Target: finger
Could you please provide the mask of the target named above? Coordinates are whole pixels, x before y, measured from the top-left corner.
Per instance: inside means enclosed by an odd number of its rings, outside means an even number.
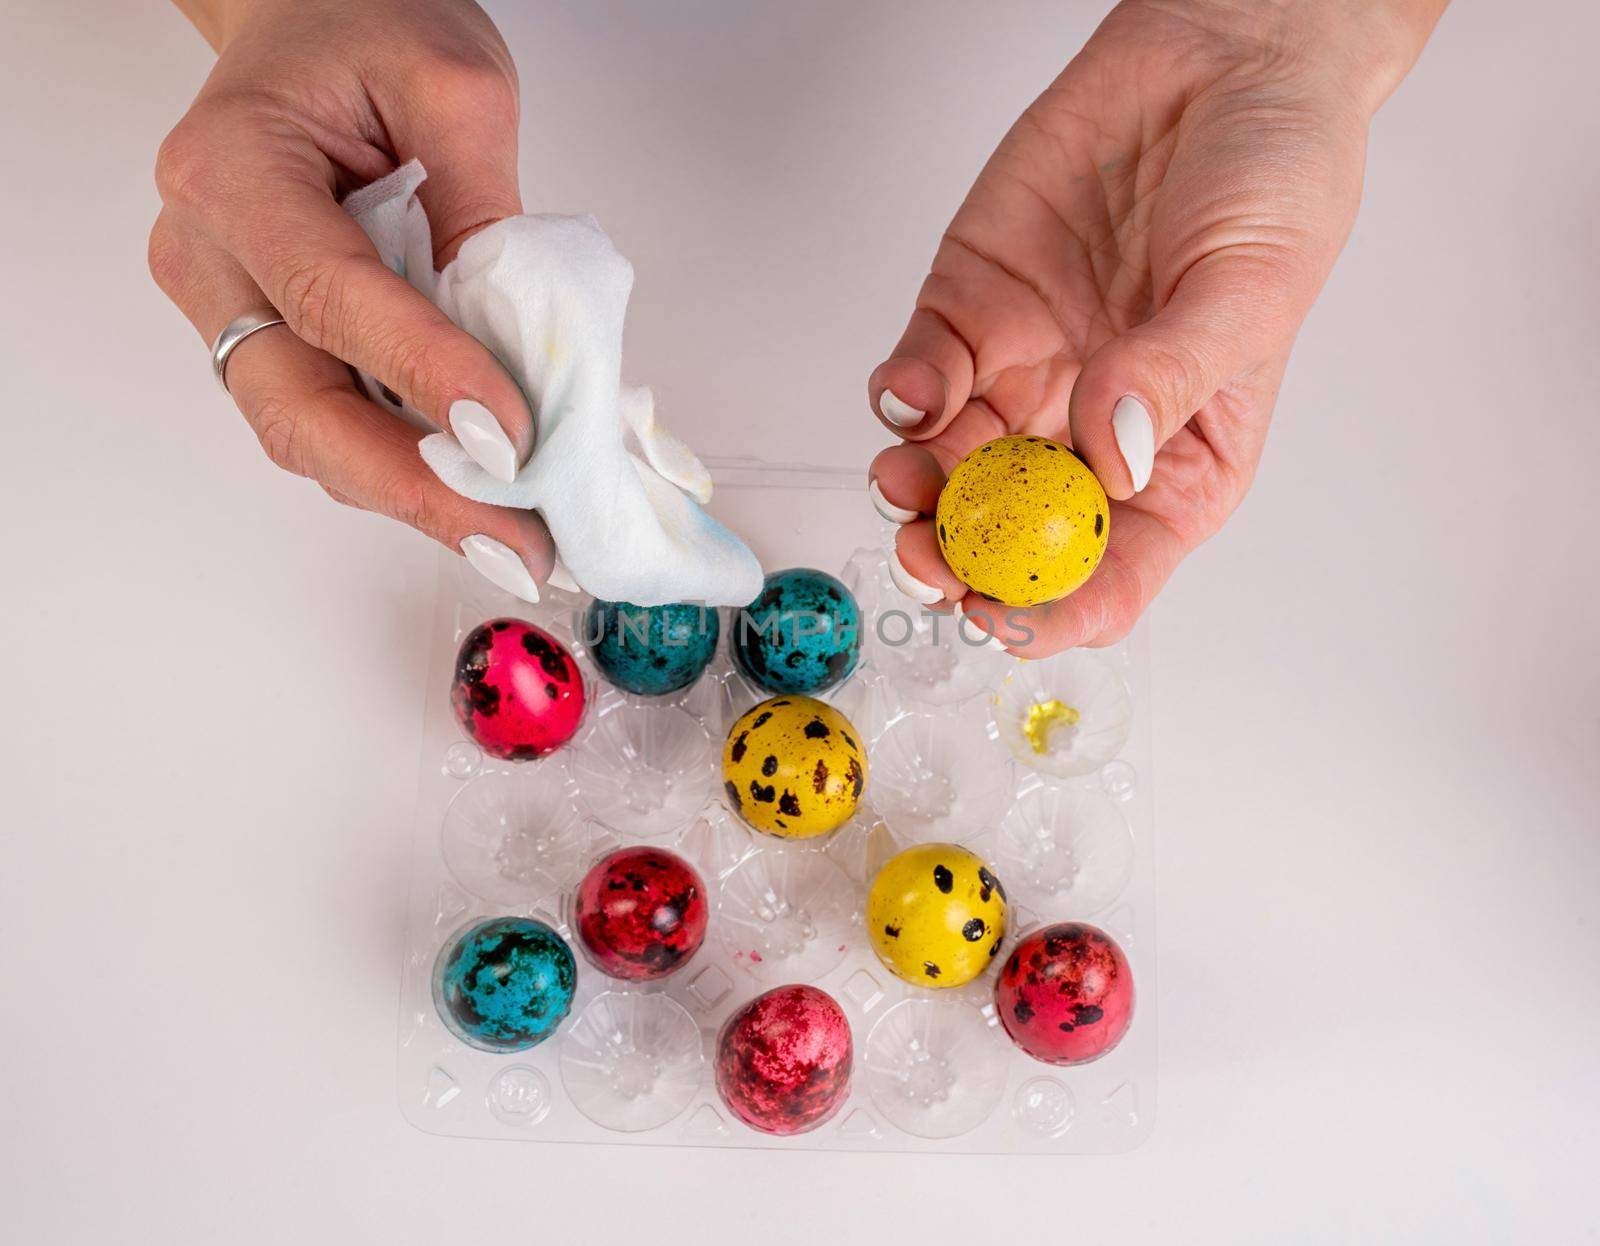
[[[1017,609],[995,604],[972,592],[958,604],[972,627],[998,638],[1012,653],[1036,660],[1073,647],[1110,645],[1126,636],[1187,553],[1185,542],[1157,518],[1141,510],[1114,503],[1108,549],[1090,579],[1068,597],[1030,609]]]
[[[1221,390],[1270,370],[1286,352],[1315,290],[1315,274],[1301,274],[1291,262],[1253,252],[1222,251],[1200,260],[1187,271],[1164,307],[1154,317],[1103,344],[1086,362],[1070,396],[1069,413],[1073,445],[1095,472],[1111,497],[1124,500],[1148,485],[1156,453],[1167,440]]]
[[[942,607],[960,599],[969,591],[946,564],[939,549],[933,521],[922,519],[898,528],[895,539],[888,551],[888,568],[891,579],[900,592],[925,607]]]
[[[343,502],[401,521],[464,555],[472,566],[501,589],[528,602],[537,602],[555,563],[554,543],[546,526],[537,513],[487,505],[464,498],[439,481],[417,452],[418,433],[356,392],[338,363],[285,335],[267,342],[251,357],[240,361],[233,388],[262,445],[280,467],[314,479]]]
[[[963,207],[942,240],[903,336],[888,359],[869,378],[869,399],[886,425],[903,438],[920,441],[937,436],[968,407],[975,388],[981,392],[1005,362],[1020,359],[1046,360],[1060,352],[1060,334],[1052,319],[1037,316],[1035,292],[1020,283],[1006,266],[987,256],[962,238]],[[1051,223],[1030,221],[1019,224],[1018,237],[1030,237],[1033,229],[1048,229]]]
[[[885,449],[876,456],[869,468],[869,495],[875,508],[882,517],[898,524],[910,523],[920,515],[929,516],[933,514],[946,477],[945,471],[933,454],[922,445],[901,443]]]
[[[313,478],[338,500],[400,520],[467,556],[475,567],[504,590],[534,602],[554,563],[554,548],[547,528],[537,514],[476,503],[457,495],[434,476],[417,453],[417,432],[356,393],[346,366],[283,329],[254,333],[237,347],[228,361],[229,390],[271,459],[289,472]],[[263,295],[232,257],[163,214],[151,236],[151,268],[158,281],[209,342],[239,307],[256,306]]]
[[[880,498],[891,511],[879,506],[879,513],[903,525],[888,552],[889,574],[899,591],[926,606],[936,606],[959,599],[968,590],[944,562],[932,521],[917,522],[919,516],[933,516],[950,469],[971,450],[1007,431],[1000,417],[981,400],[969,403],[939,436],[925,442],[890,447],[878,454],[869,470],[869,488],[873,493],[875,507]]]
[[[376,378],[439,427],[450,427],[469,454],[494,476],[510,482],[533,448],[535,420],[519,387],[486,348],[456,326],[423,295],[382,263],[361,227],[332,199],[333,167],[311,140],[230,111],[220,119],[203,107],[193,110],[164,145],[157,172],[164,202],[183,223],[192,225],[235,257],[300,339]],[[266,194],[260,184],[263,169],[273,180]]]
[[[945,413],[959,411],[967,402],[973,382],[974,364],[971,349],[944,317],[927,307],[915,309],[906,329],[890,358],[878,366],[869,378],[869,400],[873,409],[892,430],[904,437],[935,433],[943,426]]]
[[[880,496],[886,505],[896,510],[932,515],[950,470],[975,448],[1009,431],[1004,421],[982,400],[973,401],[932,440],[890,446],[878,454],[869,468],[869,487],[875,490],[874,505]],[[900,520],[880,506],[879,513],[898,522],[908,522],[914,515]]]

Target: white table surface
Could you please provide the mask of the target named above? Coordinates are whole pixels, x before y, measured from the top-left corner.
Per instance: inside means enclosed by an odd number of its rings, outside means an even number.
[[[144,272],[153,151],[206,72],[210,53],[162,4],[9,5],[0,46],[3,452],[0,642],[0,1237],[19,1242],[604,1241],[619,1209],[666,1241],[1080,1241],[1594,1241],[1593,1169],[1600,1152],[1600,703],[1595,289],[1600,272],[1600,134],[1591,63],[1600,12],[1583,4],[1459,5],[1374,130],[1362,221],[1297,350],[1257,487],[1242,511],[1166,590],[1155,616],[1161,1096],[1153,1140],[1126,1157],[1063,1160],[565,1148],[452,1141],[415,1132],[396,1110],[393,1063],[398,970],[433,554],[425,542],[270,469],[212,383],[201,346]],[[665,416],[703,446],[861,467],[885,438],[864,409],[864,376],[895,338],[935,239],[994,140],[1089,31],[1099,7],[1073,4],[494,3],[522,68],[524,189],[530,208],[595,211],[638,267],[628,371],[658,387]]]

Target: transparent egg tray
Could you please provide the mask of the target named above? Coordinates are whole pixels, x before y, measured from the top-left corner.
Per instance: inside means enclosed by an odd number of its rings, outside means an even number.
[[[768,693],[746,681],[727,656],[735,611],[724,611],[719,652],[698,682],[670,697],[635,697],[605,682],[579,641],[588,597],[554,591],[530,607],[484,584],[458,557],[441,556],[413,858],[399,1033],[398,1092],[406,1118],[429,1133],[501,1139],[845,1150],[1108,1153],[1138,1146],[1154,1120],[1155,985],[1147,664],[1142,630],[1121,645],[1028,663],[973,643],[949,615],[935,619],[892,589],[883,553],[894,532],[871,512],[859,472],[720,462],[712,511],[751,542],[767,570],[806,565],[838,574],[857,596],[863,619],[861,663],[846,682],[820,695],[852,719],[867,741],[869,783],[855,817],[818,841],[781,841],[750,830],[726,807],[719,764],[727,726]],[[841,1004],[853,1029],[854,1069],[849,1099],[823,1126],[795,1137],[769,1136],[741,1124],[718,1099],[711,1067],[717,1033],[730,1014],[762,991],[794,981],[820,986]],[[983,976],[960,988],[933,990],[901,982],[874,957],[862,925],[867,889],[878,867],[902,848],[921,842],[959,842],[988,862],[1010,897],[1005,944]],[[1106,931],[1128,955],[1137,996],[1132,1023],[1120,1043],[1096,1061],[1064,1068],[1039,1063],[1011,1044],[993,1009],[994,978],[1019,936],[1059,920],[1084,920]],[[564,936],[579,961],[572,1013],[545,1043],[506,1055],[475,1050],[453,1037],[435,1013],[431,977],[440,949],[468,923],[502,914],[539,918]],[[577,655],[589,694],[583,725],[569,745],[541,760],[511,764],[488,757],[460,732],[448,702],[456,649],[473,626],[495,617],[522,617],[553,633]],[[693,863],[707,883],[712,916],[703,947],[666,980],[631,984],[608,978],[586,960],[573,930],[573,892],[590,864],[617,846],[668,847]]]

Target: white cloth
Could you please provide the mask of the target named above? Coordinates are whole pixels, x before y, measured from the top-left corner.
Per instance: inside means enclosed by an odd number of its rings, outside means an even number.
[[[350,196],[344,206],[368,233],[382,259],[495,354],[523,389],[536,416],[536,449],[513,483],[502,482],[480,468],[448,433],[436,432],[421,441],[422,458],[444,483],[464,496],[489,504],[540,511],[552,534],[559,558],[578,585],[599,597],[647,606],[683,600],[742,607],[756,597],[763,581],[759,562],[737,537],[700,508],[713,491],[709,474],[687,446],[655,423],[651,392],[621,386],[622,326],[633,280],[632,268],[592,217],[525,215],[497,222],[471,238],[441,273],[433,273],[430,227],[415,192],[427,174],[415,160]],[[372,400],[430,428],[417,412],[401,407],[379,383],[363,374],[362,382]]]

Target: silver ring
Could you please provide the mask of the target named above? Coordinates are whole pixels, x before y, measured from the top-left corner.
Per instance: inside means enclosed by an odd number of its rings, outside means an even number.
[[[248,337],[259,330],[287,323],[275,310],[268,309],[263,311],[247,313],[232,320],[223,328],[212,343],[211,352],[214,376],[224,392],[229,392],[225,377],[228,360],[232,352]]]

